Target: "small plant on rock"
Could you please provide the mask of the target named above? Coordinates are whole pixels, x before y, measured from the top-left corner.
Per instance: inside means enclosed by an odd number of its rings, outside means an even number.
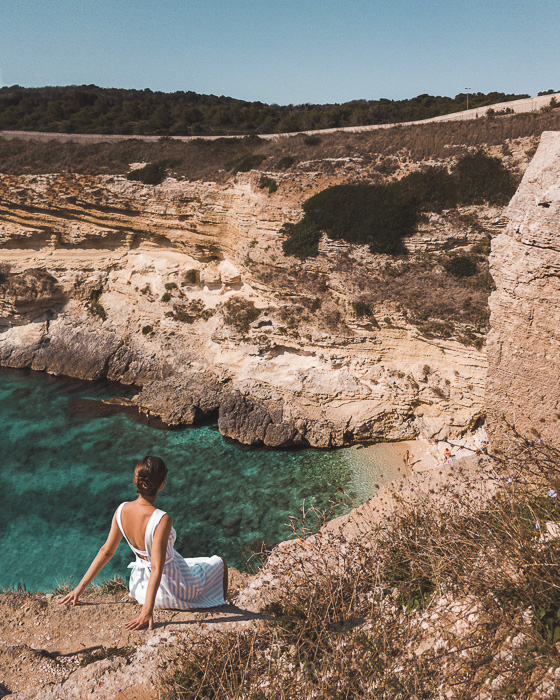
[[[197,283],[199,278],[199,274],[198,270],[194,269],[189,269],[191,270],[186,271],[184,275],[184,279],[185,283],[192,285],[198,284]]]
[[[277,182],[273,179],[267,176],[263,175],[259,181],[259,188],[262,189],[268,188],[269,194],[276,192],[278,188]]]
[[[257,309],[253,301],[240,297],[234,296],[224,303],[221,307],[224,320],[227,324],[232,326],[244,333],[248,332],[251,324],[261,315],[261,309]]]
[[[232,174],[236,174],[239,172],[247,172],[257,168],[265,159],[265,155],[255,154],[248,154],[226,164],[226,169],[230,170]]]
[[[362,300],[352,301],[352,307],[355,314],[357,318],[371,317],[372,313],[371,306]]]
[[[207,322],[213,315],[213,310],[205,307],[204,303],[200,299],[195,299],[186,304],[176,304],[174,307],[173,316],[175,320],[185,323],[191,324],[200,319]]]
[[[278,162],[276,167],[279,169],[285,169],[290,167],[294,164],[295,160],[295,158],[291,156],[282,156],[284,157],[280,158]]]
[[[106,311],[102,304],[100,303],[99,299],[102,293],[101,289],[92,291],[88,305],[88,314],[98,317],[101,321],[105,320],[107,316]]]
[[[161,184],[165,178],[166,172],[165,167],[160,163],[154,162],[156,163],[150,163],[142,167],[132,171],[127,174],[127,179],[133,181],[139,181],[147,185],[156,185]]]
[[[478,271],[476,260],[472,256],[466,255],[458,255],[450,258],[446,261],[444,266],[446,271],[450,274],[456,277],[470,277],[475,275]]]

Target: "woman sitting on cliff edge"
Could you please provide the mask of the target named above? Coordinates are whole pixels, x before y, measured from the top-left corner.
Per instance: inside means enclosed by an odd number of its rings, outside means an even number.
[[[134,474],[134,481],[138,495],[135,501],[122,503],[115,512],[108,537],[79,584],[58,602],[75,605],[88,585],[113,556],[123,536],[136,556],[136,561],[128,566],[132,569],[129,583],[130,595],[143,606],[141,614],[125,625],[128,630],[138,630],[146,627],[153,629],[153,609],[158,608],[186,610],[212,607],[224,604],[227,592],[228,570],[226,562],[219,556],[190,558],[184,558],[173,548],[176,536],[170,515],[154,507],[158,493],[166,485],[167,467],[159,457],[148,456],[137,464]]]

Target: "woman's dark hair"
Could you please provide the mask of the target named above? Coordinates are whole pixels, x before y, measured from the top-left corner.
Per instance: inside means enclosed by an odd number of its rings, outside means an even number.
[[[167,467],[161,458],[152,456],[147,456],[138,463],[135,469],[134,480],[137,493],[143,496],[152,497],[156,495],[160,487],[165,480],[167,475]]]

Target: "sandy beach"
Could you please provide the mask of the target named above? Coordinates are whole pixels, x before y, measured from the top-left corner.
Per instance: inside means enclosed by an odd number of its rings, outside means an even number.
[[[359,502],[373,497],[381,485],[395,479],[418,473],[430,471],[446,463],[445,451],[449,450],[452,460],[474,455],[477,448],[481,447],[486,438],[486,434],[482,429],[464,438],[451,441],[431,442],[422,438],[405,441],[378,443],[370,445],[358,445],[348,448],[344,453],[352,470],[353,476],[353,485]],[[405,467],[405,455],[408,450],[410,457],[410,468]]]

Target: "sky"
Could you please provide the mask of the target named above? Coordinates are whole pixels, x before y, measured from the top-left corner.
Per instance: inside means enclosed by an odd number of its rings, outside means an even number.
[[[560,25],[560,2],[556,0],[262,0],[0,0],[0,84],[29,86],[95,84],[104,87],[149,89],[169,92],[185,90],[278,104],[338,103],[356,99],[404,99],[424,93],[453,96],[470,88],[472,92],[529,93],[551,89],[560,90],[560,45],[557,32]]]

